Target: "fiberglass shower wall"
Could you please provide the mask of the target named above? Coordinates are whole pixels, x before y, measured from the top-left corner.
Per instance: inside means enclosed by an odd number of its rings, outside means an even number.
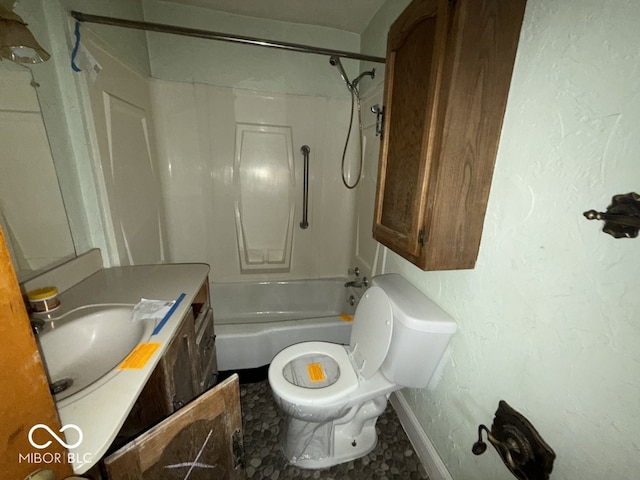
[[[243,281],[344,276],[351,253],[354,192],[343,187],[340,175],[340,161],[348,123],[350,104],[347,99],[268,93],[197,84],[156,80],[151,82],[166,209],[170,262],[205,262],[211,265],[211,281]],[[304,145],[310,146],[309,229],[300,229],[302,215],[303,158],[299,149]],[[355,163],[355,149],[349,149],[348,160]]]

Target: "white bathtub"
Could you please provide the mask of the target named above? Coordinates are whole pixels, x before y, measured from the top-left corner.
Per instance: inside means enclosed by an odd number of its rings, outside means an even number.
[[[341,278],[320,279],[273,282],[241,283],[211,283],[211,295],[215,322],[218,369],[222,371],[252,368],[268,365],[276,354],[285,347],[299,342],[315,340],[346,344],[349,340],[352,325],[339,315],[353,315],[362,289],[343,286],[349,279]]]

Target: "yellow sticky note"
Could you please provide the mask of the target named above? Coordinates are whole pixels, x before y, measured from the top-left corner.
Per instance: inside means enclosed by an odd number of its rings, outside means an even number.
[[[120,370],[127,369],[142,369],[160,346],[160,343],[141,343],[128,355],[118,367]]]
[[[326,378],[321,363],[311,363],[307,364],[307,368],[310,380],[314,382],[324,381]]]
[[[354,316],[346,314],[342,314],[338,316],[344,321],[348,323],[352,322]]]

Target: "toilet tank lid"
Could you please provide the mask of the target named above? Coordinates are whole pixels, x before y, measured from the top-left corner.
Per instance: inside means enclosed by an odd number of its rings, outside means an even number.
[[[408,281],[399,274],[384,274],[373,278],[371,284],[379,286],[387,293],[392,305],[394,321],[398,321],[408,328],[417,331],[432,333],[452,334],[457,331],[457,325],[454,319]]]

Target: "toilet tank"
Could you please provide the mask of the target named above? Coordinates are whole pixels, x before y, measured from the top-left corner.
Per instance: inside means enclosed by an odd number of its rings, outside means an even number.
[[[372,278],[372,285],[377,285],[386,292],[390,300],[393,312],[393,325],[389,351],[380,369],[386,378],[394,383],[407,387],[422,388],[426,387],[434,373],[446,349],[450,339],[457,329],[457,325],[453,318],[445,312],[399,274],[386,274]]]

